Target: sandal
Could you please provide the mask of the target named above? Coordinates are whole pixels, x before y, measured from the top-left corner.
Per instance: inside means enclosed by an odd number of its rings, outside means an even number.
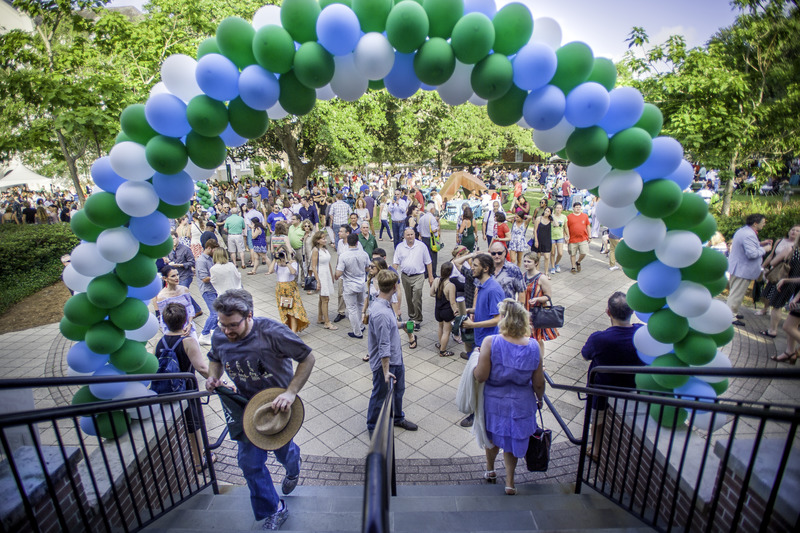
[[[786,363],[791,365],[795,365],[798,357],[797,352],[790,354],[784,351],[782,354],[770,357],[771,360],[782,363]]]
[[[333,324],[332,323],[328,323],[323,326],[324,329],[332,330],[330,331],[338,330],[339,328]]]
[[[368,354],[367,356],[362,357],[362,361],[367,362],[371,359],[370,358]]]
[[[775,334],[770,334],[768,330],[762,330],[758,332],[761,335],[766,336],[772,338],[776,338],[777,335]]]
[[[510,487],[506,486],[505,489],[505,494],[511,496],[516,495],[517,493],[517,489],[513,487]]]
[[[439,357],[450,357],[454,355],[454,352],[450,351],[439,351]]]
[[[577,269],[573,267],[572,269],[571,267],[571,273],[576,273],[577,271]]]
[[[442,348],[441,347],[441,343],[437,341],[435,344],[435,347],[438,349]]]
[[[417,347],[417,337],[415,334],[414,337],[412,341],[409,341],[409,348],[412,349],[416,349]]]
[[[488,483],[492,484],[496,483],[497,479],[496,471],[492,470],[490,471],[485,471],[484,474],[484,478]]]
[[[257,273],[254,271],[249,271],[251,272],[247,272],[247,275],[254,275]]]
[[[576,266],[577,272],[581,272],[581,263],[576,261]]]

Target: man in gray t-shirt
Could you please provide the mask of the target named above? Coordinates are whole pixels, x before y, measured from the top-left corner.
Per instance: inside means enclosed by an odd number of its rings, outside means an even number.
[[[335,275],[336,280],[343,279],[342,292],[352,330],[348,335],[352,338],[363,339],[361,313],[364,303],[364,296],[366,288],[366,270],[370,262],[370,258],[363,250],[359,250],[358,234],[352,233],[346,237],[348,249],[339,255]]]

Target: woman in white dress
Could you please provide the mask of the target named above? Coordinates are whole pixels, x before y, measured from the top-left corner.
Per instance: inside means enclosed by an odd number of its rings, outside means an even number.
[[[215,248],[213,255],[214,264],[210,270],[211,283],[219,295],[230,289],[237,289],[241,288],[241,274],[234,263],[229,263],[226,251],[220,248]]]
[[[185,307],[187,319],[184,328],[185,334],[197,339],[196,331],[194,326],[193,319],[195,315],[195,310],[189,289],[186,287],[179,285],[179,279],[178,270],[173,267],[167,266],[161,270],[162,277],[166,284],[152,301],[153,308],[159,321],[162,331],[166,333],[169,329],[164,322],[162,313],[168,304],[173,303],[177,303]]]
[[[310,266],[310,270],[317,283],[317,289],[319,293],[318,316],[317,324],[322,324],[325,329],[336,330],[339,328],[330,322],[328,311],[328,305],[330,297],[334,294],[333,271],[331,263],[331,255],[327,248],[328,242],[328,234],[324,231],[318,231],[312,238],[312,250]]]

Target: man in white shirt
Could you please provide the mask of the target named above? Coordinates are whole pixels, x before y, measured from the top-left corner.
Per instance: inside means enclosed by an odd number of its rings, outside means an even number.
[[[337,315],[332,322],[337,323],[345,318],[346,318],[346,304],[344,296],[342,280],[338,280],[337,283],[338,301],[337,310]],[[349,234],[348,226],[340,226],[338,230],[337,241],[337,255],[341,256],[348,250],[347,237]],[[357,242],[357,249],[363,251],[363,248],[360,242]]]
[[[409,319],[415,323],[415,332],[420,329],[423,318],[422,313],[422,291],[424,283],[424,276],[426,272],[431,287],[433,283],[433,274],[431,264],[431,258],[427,248],[422,242],[416,240],[413,228],[406,228],[404,232],[404,241],[399,244],[394,252],[393,267],[400,273],[408,307]]]
[[[350,338],[363,339],[361,314],[364,304],[364,296],[366,288],[366,270],[370,262],[370,257],[361,249],[357,234],[353,233],[346,237],[347,245],[347,250],[338,257],[335,278],[342,281],[344,298],[352,330],[347,334]]]
[[[399,188],[394,190],[394,198],[389,204],[389,211],[392,221],[392,231],[394,244],[396,248],[401,242],[405,227],[405,221],[409,204],[408,201],[402,198],[403,191]]]
[[[504,212],[499,201],[494,201],[492,204],[492,209],[485,210],[483,222],[483,236],[487,243],[487,247],[491,244],[492,240],[496,235],[496,229],[497,223],[494,215],[498,212]]]
[[[435,214],[436,210],[434,203],[429,203],[427,207],[427,211],[419,218],[419,232],[421,240],[428,250],[431,260],[432,270],[436,278],[437,268],[438,252],[434,252],[431,247],[431,235],[437,235],[439,231],[439,223]]]

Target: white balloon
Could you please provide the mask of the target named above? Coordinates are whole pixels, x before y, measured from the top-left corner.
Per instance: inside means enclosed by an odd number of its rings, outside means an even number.
[[[641,252],[645,252],[653,250],[663,241],[667,233],[667,229],[665,223],[660,219],[649,218],[642,215],[638,215],[626,224],[623,233],[623,239],[627,246],[636,251]],[[605,197],[601,196],[601,200],[605,202]]]
[[[122,392],[113,399],[116,400],[121,400],[137,398],[142,398],[156,395],[156,393],[148,388],[141,382],[132,382],[126,384]],[[131,418],[138,419],[146,419],[152,417],[152,410],[147,406],[143,406],[138,409],[134,408],[127,409],[127,412]]]
[[[283,109],[279,102],[277,103],[267,110],[268,117],[272,120],[279,120],[287,116],[288,116],[288,112]]]
[[[599,195],[609,206],[616,207],[623,207],[636,201],[641,193],[643,188],[643,181],[637,172],[630,170],[615,170],[609,172],[602,180],[599,186]]]
[[[168,90],[173,94],[185,102],[187,102],[196,96],[203,93],[196,80],[195,71],[198,63],[195,59],[183,54],[174,54],[166,59],[161,66],[161,74],[163,82]]]
[[[88,285],[94,278],[93,276],[86,276],[77,272],[70,262],[64,270],[62,274],[62,279],[67,287],[76,293],[86,292]]]
[[[542,43],[555,50],[561,46],[562,36],[562,32],[559,24],[554,19],[547,17],[541,17],[534,20],[534,30],[530,42],[535,42]]]
[[[154,315],[150,314],[145,325],[135,330],[128,330],[125,334],[126,338],[136,341],[142,342],[146,342],[153,338],[158,333],[159,327],[158,321]]]
[[[387,76],[392,69],[395,59],[394,50],[388,40],[383,34],[375,32],[371,32],[362,36],[357,45],[353,53],[356,68],[369,80],[380,80]]]
[[[713,428],[711,425],[713,412],[704,412],[702,413],[696,413],[694,420],[694,427],[700,430],[710,433],[722,428],[728,421],[728,415],[718,412],[714,418]]]
[[[681,230],[674,230],[668,232],[663,240],[659,243],[655,249],[656,256],[663,263],[674,268],[684,268],[689,266],[696,262],[701,256],[703,248],[700,238],[695,234],[689,231]]]
[[[706,365],[698,366],[689,365],[693,368],[704,369],[716,368],[725,369],[732,368],[732,364],[727,354],[718,350],[713,360]],[[724,376],[699,376],[698,374],[697,378],[708,383],[717,383],[728,379]]]
[[[533,134],[533,140],[537,148],[545,152],[554,153],[559,151],[564,148],[569,137],[576,128],[568,122],[566,118],[562,118],[558,125],[548,130],[535,130]],[[609,226],[612,227],[619,227],[617,226]]]
[[[701,284],[689,281],[682,281],[677,289],[670,295],[666,297],[667,303],[672,311],[681,316],[688,318],[699,316],[706,312],[712,303],[713,299],[709,290]]]
[[[93,278],[110,272],[115,268],[115,263],[108,261],[100,254],[96,243],[85,242],[75,247],[71,253],[71,265],[79,275]]]
[[[143,181],[148,179],[153,176],[154,171],[150,166],[147,161],[145,153],[145,147],[135,142],[130,141],[126,141],[117,144],[112,148],[109,155],[112,168],[118,175],[128,180],[135,181]]]
[[[163,81],[162,81],[155,84],[150,91],[150,96],[151,96],[164,93],[171,94],[169,90],[167,88]]]
[[[367,91],[369,80],[356,67],[353,54],[334,57],[335,65],[335,71],[334,76],[330,83],[331,87],[339,98],[345,101],[356,101]]]
[[[525,120],[523,116],[516,124],[522,128],[525,129],[531,129],[531,127]]]
[[[471,87],[470,78],[474,65],[467,65],[456,60],[456,65],[453,75],[444,83],[440,85],[436,89],[443,101],[449,105],[454,106],[460,105],[466,103],[474,93]]]
[[[129,181],[121,184],[117,190],[115,197],[117,204],[121,211],[133,217],[143,217],[152,213],[158,208],[159,202],[159,197],[152,185],[148,182],[144,181]]]
[[[257,30],[266,25],[273,25],[282,26],[280,18],[280,7],[275,5],[266,5],[257,10],[253,17],[252,24],[255,30]]]
[[[139,242],[133,235],[129,229],[124,227],[105,229],[97,238],[97,245],[99,253],[107,260],[116,263],[121,263],[129,261],[138,253],[139,247]]]
[[[323,87],[316,89],[316,95],[318,100],[328,101],[332,99],[336,96],[329,83]]]
[[[605,203],[602,198],[597,202],[596,211],[596,216],[600,223],[610,228],[619,228],[624,226],[630,222],[633,218],[637,216],[638,211],[633,204],[618,208],[612,207]]]
[[[204,181],[215,175],[216,171],[215,169],[205,169],[197,166],[189,159],[186,166],[185,165],[184,171],[195,181]]]
[[[482,98],[476,94],[473,94],[473,95],[469,97],[468,101],[472,104],[478,107],[481,107],[485,106],[488,102],[488,100]]]
[[[662,343],[653,339],[646,327],[644,326],[637,329],[633,339],[635,348],[643,354],[652,357],[657,357],[669,353],[673,351],[673,345]]]
[[[691,328],[701,333],[712,334],[720,333],[726,330],[730,327],[733,320],[733,313],[724,301],[713,299],[707,311],[700,315],[687,319]]]
[[[579,189],[583,189],[590,190],[599,186],[604,177],[613,169],[604,158],[593,165],[584,167],[571,163],[568,165],[567,174],[569,180],[572,185]]]

